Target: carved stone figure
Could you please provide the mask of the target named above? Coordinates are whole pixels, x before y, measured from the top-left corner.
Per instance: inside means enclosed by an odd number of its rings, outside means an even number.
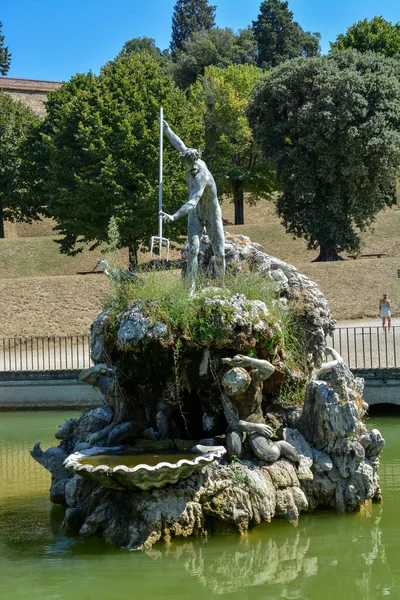
[[[110,279],[119,283],[125,283],[144,284],[143,280],[131,271],[118,268],[113,268],[109,269],[108,262],[106,259],[100,259],[96,264],[93,270],[94,272],[98,268],[102,268],[102,272]]]
[[[218,284],[223,287],[225,270],[224,241],[224,234],[221,210],[218,200],[216,185],[212,175],[208,169],[198,150],[186,147],[182,140],[172,131],[167,122],[163,119],[163,128],[165,133],[173,146],[179,151],[181,159],[186,169],[186,176],[189,194],[189,199],[175,214],[171,215],[161,211],[164,222],[169,223],[188,215],[188,242],[189,246],[187,274],[191,282],[191,294],[193,294],[198,267],[198,256],[201,237],[205,226],[215,258],[215,273]]]
[[[115,374],[116,368],[110,366],[105,363],[100,363],[82,371],[79,376],[79,380],[95,387],[98,387],[108,403],[112,408],[114,412],[112,422],[102,429],[93,433],[88,436],[86,441],[92,445],[102,444],[108,446],[113,446],[118,445],[128,440],[133,436],[134,430],[134,426],[132,422],[123,420],[123,398],[120,397],[120,392],[117,388],[118,383]]]
[[[99,388],[106,400],[109,400],[109,396],[114,396],[115,377],[116,367],[111,367],[105,363],[100,363],[81,371],[78,378],[80,382]]]
[[[236,355],[233,359],[225,358],[221,361],[233,367],[224,376],[222,382],[225,391],[222,394],[222,402],[225,416],[229,426],[226,438],[228,454],[240,458],[242,454],[243,444],[243,434],[247,434],[250,447],[256,456],[260,459],[270,463],[275,461],[283,456],[295,462],[299,460],[296,450],[292,445],[285,441],[272,442],[273,431],[265,422],[261,409],[262,397],[262,382],[271,376],[275,369],[273,365],[266,361],[240,355]],[[251,368],[250,373],[244,369]]]
[[[339,365],[344,363],[343,359],[337,351],[330,347],[325,347],[325,354],[331,356],[333,360],[325,362],[323,362],[319,368],[312,371],[310,379],[317,379],[320,375],[332,372],[333,368]]]

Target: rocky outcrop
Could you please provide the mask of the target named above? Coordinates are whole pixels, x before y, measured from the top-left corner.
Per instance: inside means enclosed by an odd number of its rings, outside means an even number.
[[[362,386],[360,381],[354,379],[345,365],[341,364],[334,368],[330,381],[313,381],[308,385],[303,410],[296,428],[284,428],[283,438],[294,446],[299,456],[298,465],[283,458],[270,465],[256,460],[234,461],[230,464],[223,459],[171,486],[136,493],[110,489],[106,480],[101,486],[75,474],[65,485],[66,502],[68,506],[62,528],[65,532],[84,536],[101,534],[108,544],[130,549],[147,549],[160,540],[168,541],[175,537],[185,537],[215,532],[244,532],[262,522],[268,522],[275,517],[283,517],[295,523],[301,512],[313,510],[319,506],[333,508],[340,512],[357,510],[370,501],[380,501],[381,495],[378,480],[379,455],[385,443],[378,431],[368,432],[362,421],[365,406],[360,394]]]
[[[246,271],[261,273],[272,282],[275,291],[281,305],[291,309],[296,308],[297,315],[302,327],[306,333],[305,338],[310,356],[310,364],[317,367],[324,361],[325,337],[333,331],[335,323],[331,316],[327,301],[315,283],[307,277],[299,273],[296,267],[265,253],[263,246],[250,240],[247,236],[230,234],[225,231],[225,256],[227,273],[237,274]],[[214,258],[209,238],[204,234],[200,241],[199,262],[199,270],[214,276]],[[188,245],[183,250],[183,275],[185,273]]]
[[[69,505],[63,524],[63,531],[84,536],[101,533],[105,540],[112,545],[132,549],[147,549],[160,540],[168,541],[175,537],[185,537],[214,532],[232,532],[243,533],[251,527],[263,522],[270,522],[274,516],[285,517],[292,521],[296,521],[301,511],[307,510],[307,500],[300,487],[296,472],[289,461],[282,461],[273,465],[257,467],[251,464],[231,465],[212,465],[173,486],[160,490],[132,494],[96,487],[77,475],[67,484],[67,500]]]
[[[312,508],[321,505],[330,506],[341,512],[358,510],[368,500],[381,501],[381,492],[378,482],[379,455],[384,447],[384,441],[378,430],[368,432],[363,421],[367,406],[362,398],[363,380],[354,377],[345,364],[335,366],[328,381],[312,381],[307,388],[302,414],[297,424],[299,430],[312,448],[312,453],[307,449],[307,458],[314,461],[308,465],[314,472],[313,477],[304,481],[303,487]]]

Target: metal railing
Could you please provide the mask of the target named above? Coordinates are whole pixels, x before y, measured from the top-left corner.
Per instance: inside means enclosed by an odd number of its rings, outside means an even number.
[[[386,331],[381,327],[343,327],[335,330],[332,335],[327,337],[327,346],[331,345],[343,358],[347,365],[351,368],[371,368],[394,367],[400,366],[400,327],[393,327],[390,333]]]
[[[93,364],[90,355],[90,335],[78,335],[80,336],[32,337],[17,337],[0,339],[0,372],[17,371],[36,371],[82,369],[89,367]],[[396,326],[389,334],[380,327],[346,327],[336,329],[331,336],[327,336],[327,344],[336,349],[350,368],[366,368],[395,367],[400,366],[400,326]]]
[[[83,369],[93,365],[90,356],[90,335],[81,335],[77,336],[60,336],[50,337],[46,336],[36,337],[17,337],[0,339],[0,372],[19,371],[37,371]]]

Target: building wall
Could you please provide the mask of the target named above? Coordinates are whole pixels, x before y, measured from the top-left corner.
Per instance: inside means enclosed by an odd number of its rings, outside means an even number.
[[[1,91],[9,95],[15,100],[20,101],[32,109],[39,117],[44,117],[46,113],[45,105],[47,100],[48,93],[59,88],[62,84],[58,82],[41,81],[35,80],[0,77],[0,91]]]
[[[28,91],[10,90],[4,89],[3,92],[11,96],[15,100],[21,102],[33,110],[39,117],[44,117],[46,113],[45,104],[47,100],[47,92],[35,91],[32,92]]]

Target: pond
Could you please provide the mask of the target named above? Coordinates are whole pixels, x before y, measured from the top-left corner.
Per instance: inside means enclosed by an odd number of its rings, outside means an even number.
[[[97,539],[70,539],[60,534],[59,527],[63,517],[63,508],[50,505],[48,497],[50,475],[29,456],[29,449],[40,439],[44,448],[54,444],[54,430],[73,414],[55,411],[39,412],[2,412],[0,419],[0,600],[103,600],[154,599],[195,600],[226,597],[235,600],[269,600],[278,599],[327,600],[334,599],[371,600],[385,596],[400,597],[400,549],[398,497],[400,490],[400,413],[382,415],[369,418],[369,427],[379,427],[388,444],[382,456],[380,475],[385,504],[372,506],[358,514],[340,515],[323,511],[301,515],[297,528],[282,519],[260,526],[244,536],[213,536],[207,539],[175,540],[169,547],[159,544],[147,553],[110,549]]]

